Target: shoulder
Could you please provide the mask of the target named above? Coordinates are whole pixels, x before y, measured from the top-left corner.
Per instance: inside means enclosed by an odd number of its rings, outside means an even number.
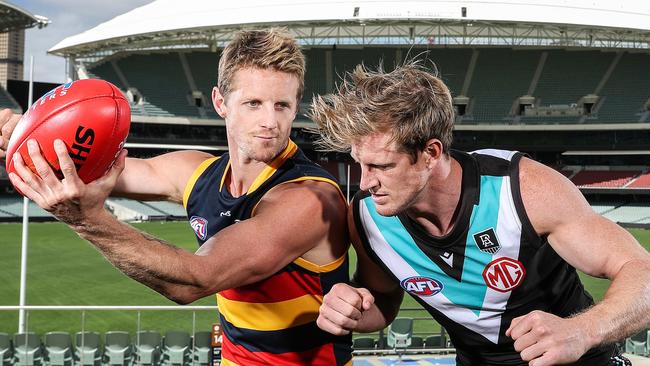
[[[528,158],[522,158],[519,164],[519,174],[521,198],[530,221],[538,234],[543,235],[550,233],[558,226],[580,217],[590,216],[594,213],[579,189],[566,177],[554,169]]]
[[[260,206],[270,204],[283,206],[288,205],[296,206],[299,210],[312,210],[314,209],[337,213],[345,213],[346,203],[339,189],[330,183],[316,180],[302,180],[300,181],[282,183],[274,187],[265,194],[260,201]]]

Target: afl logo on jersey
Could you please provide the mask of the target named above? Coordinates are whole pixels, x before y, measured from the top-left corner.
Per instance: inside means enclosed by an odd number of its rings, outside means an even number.
[[[517,287],[522,283],[526,273],[525,269],[522,263],[511,258],[501,257],[487,264],[483,272],[483,277],[487,286],[494,290],[501,292],[507,292],[512,290]]]
[[[202,217],[196,216],[192,216],[190,219],[190,224],[192,228],[196,234],[199,239],[204,240],[206,239],[207,235],[207,225],[208,223],[206,219]]]
[[[426,277],[419,276],[415,276],[402,280],[400,284],[403,289],[409,293],[414,295],[421,296],[431,296],[435,295],[440,292],[443,288],[443,284],[437,280]]]

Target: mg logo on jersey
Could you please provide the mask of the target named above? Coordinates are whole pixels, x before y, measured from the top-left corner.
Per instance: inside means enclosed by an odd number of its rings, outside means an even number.
[[[525,276],[525,269],[521,262],[518,261],[511,258],[501,257],[489,263],[485,268],[483,272],[483,277],[487,286],[494,290],[501,292],[507,292],[512,290],[517,287],[522,283]]]
[[[483,252],[491,254],[494,254],[500,250],[501,248],[493,228],[491,228],[484,231],[477,233],[473,235],[475,242],[478,248]]]
[[[202,217],[196,216],[192,216],[190,219],[190,224],[195,233],[196,233],[197,237],[201,239],[201,240],[205,240],[207,236],[207,225],[208,223],[206,219]]]
[[[405,279],[401,281],[401,287],[406,291],[412,294],[420,296],[432,296],[440,292],[443,288],[443,284],[437,280],[426,277],[416,276]]]

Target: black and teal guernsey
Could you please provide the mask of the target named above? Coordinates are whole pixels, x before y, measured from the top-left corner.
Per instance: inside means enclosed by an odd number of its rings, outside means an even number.
[[[462,165],[462,188],[455,227],[445,237],[433,237],[405,214],[387,217],[378,214],[371,197],[365,192],[358,193],[353,200],[354,219],[364,247],[373,259],[413,297],[447,330],[456,349],[458,365],[526,365],[514,349],[512,339],[504,335],[513,319],[538,309],[564,318],[577,313],[593,304],[593,299],[584,289],[574,268],[561,258],[548,243],[547,238],[538,236],[528,218],[522,202],[519,183],[519,163],[522,153],[498,150],[480,150],[469,154],[455,151],[450,154]],[[576,365],[608,365],[617,350],[612,345],[589,350]]]
[[[223,334],[221,365],[261,366],[266,365],[293,366],[336,366],[351,365],[351,336],[334,336],[319,329],[316,322],[323,297],[335,283],[348,282],[348,259],[346,254],[331,263],[324,265],[318,265],[300,257],[266,279],[247,285],[221,291],[216,295]],[[333,185],[341,193],[335,181],[324,169],[307,159],[293,142],[289,141],[284,151],[262,171],[245,194],[239,197],[232,197],[224,182],[230,168],[230,159],[227,153],[220,157],[207,160],[196,169],[185,191],[184,200],[190,222],[200,245],[223,229],[255,215],[256,206],[268,191],[282,184],[309,180],[326,182]],[[278,225],[282,225],[283,217],[278,217]]]

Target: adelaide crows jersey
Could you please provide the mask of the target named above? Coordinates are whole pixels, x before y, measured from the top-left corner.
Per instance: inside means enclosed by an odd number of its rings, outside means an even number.
[[[443,237],[433,237],[405,214],[388,217],[378,215],[372,198],[366,193],[357,194],[353,201],[354,218],[364,246],[371,257],[378,263],[447,330],[457,351],[457,364],[462,365],[525,365],[513,346],[513,340],[505,335],[512,319],[538,309],[565,318],[594,304],[592,298],[584,289],[575,270],[555,252],[546,239],[537,235],[528,219],[521,199],[519,183],[519,169],[520,153],[500,150],[482,150],[469,154],[452,151],[452,156],[463,168],[461,197],[457,211],[457,221],[451,232]],[[614,347],[606,346],[589,351],[577,364],[582,365],[607,365],[615,351]]]
[[[318,329],[316,322],[323,297],[335,283],[348,281],[348,259],[345,255],[328,265],[317,265],[302,258],[298,258],[273,275],[259,282],[223,291],[217,294],[221,325],[224,332],[221,365],[321,365],[351,365],[351,336],[335,336]],[[293,142],[289,141],[288,145],[282,153],[263,170],[245,194],[239,197],[232,197],[224,182],[230,168],[229,154],[225,154],[220,157],[207,160],[199,166],[191,178],[184,195],[184,204],[200,245],[224,228],[254,216],[256,207],[262,197],[271,189],[281,184],[310,180],[326,182],[338,187],[333,179],[324,169],[307,159]]]

